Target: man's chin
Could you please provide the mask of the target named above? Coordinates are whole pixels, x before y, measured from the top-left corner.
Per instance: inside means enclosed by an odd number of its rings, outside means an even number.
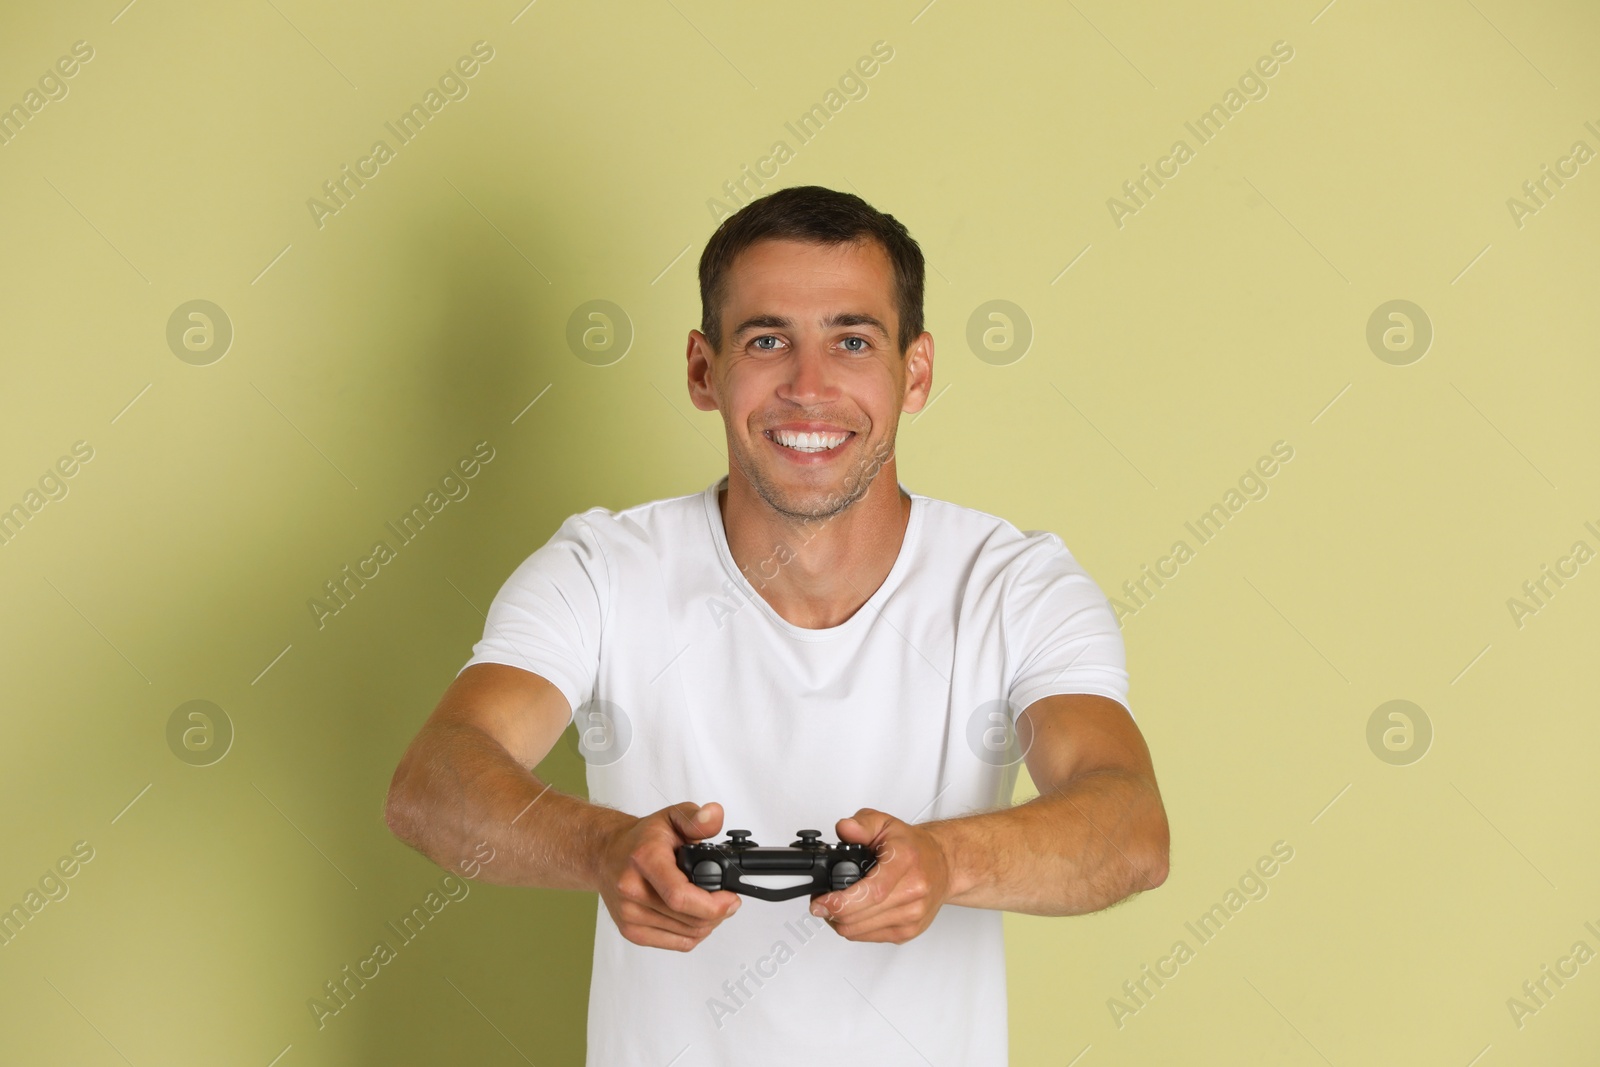
[[[764,438],[756,443],[756,452],[736,457],[736,464],[746,472],[746,479],[769,508],[794,521],[812,522],[838,516],[866,493],[877,472],[876,466],[866,470],[842,455],[832,461],[809,463],[790,461],[774,452],[780,447]],[[858,439],[853,437],[843,444],[846,451],[858,445]]]
[[[764,485],[757,488],[770,507],[791,518],[802,521],[815,521],[835,517],[856,502],[866,491],[866,485],[847,486],[843,472],[819,470],[812,471],[781,470],[769,473]]]

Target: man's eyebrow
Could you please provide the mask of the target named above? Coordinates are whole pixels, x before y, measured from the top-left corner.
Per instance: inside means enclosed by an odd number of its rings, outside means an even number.
[[[888,338],[889,332],[882,322],[873,315],[862,313],[843,312],[832,315],[819,324],[824,328],[830,328],[854,326],[865,326],[873,328],[883,336]],[[735,328],[733,336],[738,337],[753,329],[789,329],[793,327],[793,321],[783,316],[771,315],[757,315],[746,319]]]
[[[783,317],[772,315],[758,315],[746,319],[735,328],[732,336],[737,337],[753,329],[786,329],[792,326],[791,320]]]
[[[889,332],[882,322],[874,316],[863,313],[839,313],[822,323],[825,328],[852,326],[868,326],[874,328],[884,337],[889,337]]]

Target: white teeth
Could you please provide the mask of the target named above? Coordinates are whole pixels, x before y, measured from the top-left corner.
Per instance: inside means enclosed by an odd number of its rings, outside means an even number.
[[[800,433],[773,430],[768,435],[779,444],[804,452],[816,452],[829,450],[837,446],[847,438],[849,434]]]

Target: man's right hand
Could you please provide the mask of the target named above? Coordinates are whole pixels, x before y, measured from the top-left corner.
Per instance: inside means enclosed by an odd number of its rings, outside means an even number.
[[[694,885],[677,866],[676,848],[716,835],[724,818],[720,804],[713,802],[697,809],[694,803],[686,802],[656,811],[611,836],[603,856],[600,894],[615,925],[626,939],[639,945],[687,952],[700,943],[718,924],[740,906],[741,896],[728,890],[709,892]]]

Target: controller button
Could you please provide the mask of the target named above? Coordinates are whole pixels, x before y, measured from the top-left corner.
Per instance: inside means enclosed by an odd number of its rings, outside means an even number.
[[[861,875],[860,867],[855,863],[848,860],[834,865],[831,872],[831,885],[833,890],[840,890],[848,887],[860,879]]]
[[[716,891],[721,888],[723,876],[723,870],[720,864],[712,860],[703,860],[695,865],[693,869],[693,881],[698,887],[711,891]]]
[[[731,842],[736,845],[746,844],[752,835],[752,831],[735,829],[728,831],[728,836]]]
[[[797,835],[802,845],[812,845],[817,843],[822,835],[821,831],[812,829],[799,830]]]

